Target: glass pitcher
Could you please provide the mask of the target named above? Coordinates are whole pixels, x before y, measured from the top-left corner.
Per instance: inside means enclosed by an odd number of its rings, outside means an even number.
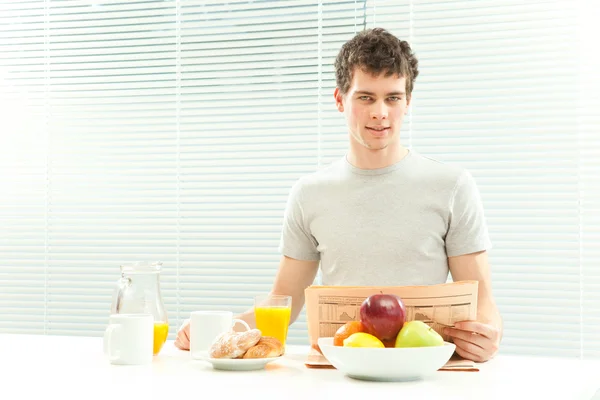
[[[154,337],[153,354],[157,355],[160,351],[166,340],[168,335],[168,322],[166,312],[160,291],[160,274],[162,262],[135,262],[121,265],[121,277],[117,282],[117,287],[114,293],[111,309],[111,314],[132,314],[142,313],[154,315]]]

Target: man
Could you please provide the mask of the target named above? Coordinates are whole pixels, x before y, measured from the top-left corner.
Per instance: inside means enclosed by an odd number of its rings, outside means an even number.
[[[323,285],[428,285],[446,282],[449,270],[454,280],[478,280],[479,284],[477,321],[466,321],[446,330],[456,345],[456,352],[464,358],[480,362],[488,360],[496,355],[502,334],[502,321],[493,299],[487,251],[491,247],[481,202],[475,182],[467,170],[431,159],[401,145],[400,135],[402,124],[409,107],[415,80],[418,74],[418,62],[408,43],[397,38],[383,29],[378,28],[361,32],[343,46],[335,61],[336,77],[335,102],[337,109],[345,115],[349,133],[349,150],[346,156],[321,170],[298,180],[291,190],[286,209],[280,247],[282,258],[271,293],[292,295],[292,323],[304,306],[304,289],[312,284],[320,264]],[[189,349],[189,327],[187,323],[179,331],[176,344],[179,348]],[[255,327],[253,311],[249,310],[238,317]]]

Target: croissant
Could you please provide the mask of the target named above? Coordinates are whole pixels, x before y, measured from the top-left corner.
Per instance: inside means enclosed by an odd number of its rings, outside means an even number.
[[[212,344],[209,350],[209,356],[213,358],[238,358],[244,355],[248,349],[257,344],[261,338],[261,331],[257,329],[251,329],[251,330],[244,332],[227,331],[218,336]]]
[[[255,358],[265,358],[278,357],[282,355],[284,351],[284,348],[281,342],[276,338],[267,336],[263,336],[255,345],[249,348],[243,356],[244,359]]]

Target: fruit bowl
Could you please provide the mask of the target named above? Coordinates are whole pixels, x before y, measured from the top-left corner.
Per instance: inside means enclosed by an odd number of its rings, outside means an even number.
[[[334,346],[332,337],[318,338],[318,344],[323,354],[334,367],[351,378],[364,380],[387,381],[406,381],[423,379],[432,374],[445,365],[455,351],[455,344],[447,342],[440,346],[396,348],[383,348],[351,347]]]

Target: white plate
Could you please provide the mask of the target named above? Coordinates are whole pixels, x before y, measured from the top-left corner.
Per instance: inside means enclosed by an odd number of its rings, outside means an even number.
[[[198,354],[198,359],[211,363],[214,369],[220,370],[237,371],[250,371],[264,369],[267,364],[281,358],[281,357],[262,358],[250,359],[236,359],[214,358],[209,357],[207,353],[203,351],[203,353]]]
[[[455,344],[446,342],[442,346],[410,348],[358,348],[334,346],[332,337],[327,338],[319,338],[318,343],[323,354],[334,367],[346,375],[356,379],[382,381],[402,381],[422,379],[434,373],[450,359],[455,349]]]

